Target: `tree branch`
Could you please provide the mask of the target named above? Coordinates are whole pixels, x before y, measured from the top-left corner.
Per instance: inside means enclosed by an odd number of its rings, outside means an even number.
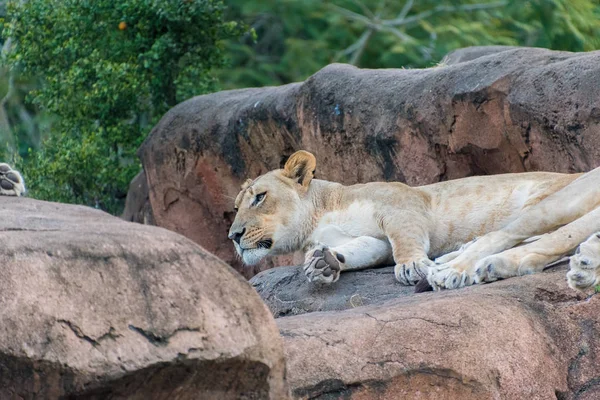
[[[404,20],[411,9],[414,3],[414,0],[408,0],[404,5],[400,13],[396,19],[397,20]]]
[[[369,40],[373,33],[373,29],[368,29],[361,37],[357,43],[359,43],[359,44],[351,59],[350,60],[350,64],[355,65],[357,65],[358,61],[359,61],[361,56],[364,51]]]
[[[393,34],[400,39],[404,41],[409,42],[416,41],[413,37],[395,28],[387,27],[385,27],[381,29],[388,32],[389,32]]]
[[[391,20],[387,20],[381,21],[381,24],[385,26],[402,26],[415,23],[431,16],[437,13],[444,12],[473,11],[497,8],[500,7],[505,6],[509,3],[506,1],[498,1],[498,2],[483,4],[468,4],[457,6],[440,5],[430,10],[422,12],[413,16],[406,18],[398,18]]]
[[[400,31],[394,27],[390,26],[385,26],[380,22],[374,18],[373,20],[349,10],[332,4],[331,7],[336,10],[341,14],[350,19],[361,23],[367,26],[372,32],[381,31],[389,32],[393,34],[399,38],[405,41],[415,41],[415,39],[409,35],[405,33]]]
[[[375,16],[371,11],[362,1],[358,0],[353,0],[353,1],[357,6],[361,8],[362,12],[370,18],[372,19],[376,17]]]
[[[354,12],[345,8],[338,6],[334,4],[331,4],[330,7],[336,10],[341,14],[346,17],[350,19],[364,24],[369,27],[373,27],[377,24],[374,21],[360,14]]]
[[[335,58],[337,60],[342,57],[348,55],[352,54],[361,46],[364,41],[366,41],[372,32],[372,30],[368,29],[360,36],[358,40],[351,45],[345,49],[339,52],[338,53]]]

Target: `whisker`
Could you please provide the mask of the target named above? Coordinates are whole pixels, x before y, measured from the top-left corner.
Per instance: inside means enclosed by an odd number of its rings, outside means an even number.
[[[258,248],[270,249],[272,247],[273,243],[274,242],[270,239],[265,239],[258,242],[257,245]]]

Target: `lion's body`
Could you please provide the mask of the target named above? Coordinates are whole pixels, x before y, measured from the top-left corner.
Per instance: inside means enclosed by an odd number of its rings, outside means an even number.
[[[385,239],[386,233],[377,225],[377,221],[390,215],[397,215],[402,219],[398,223],[421,224],[428,228],[428,253],[429,257],[436,257],[455,250],[463,244],[492,231],[498,230],[514,220],[522,212],[576,179],[579,174],[528,173],[473,177],[438,183],[420,187],[412,187],[399,183],[378,182],[345,186],[325,181],[313,180],[310,195],[319,198],[339,198],[338,203],[330,205],[330,209],[315,210],[313,218],[317,218],[318,224],[307,243],[320,242],[329,246],[335,246],[334,237],[329,232],[343,231],[350,237],[369,236]],[[320,204],[329,204],[321,199]]]
[[[246,262],[254,262],[268,254],[284,253],[302,249],[307,251],[305,269],[310,281],[330,282],[337,280],[340,271],[396,263],[396,277],[403,284],[414,284],[425,276],[435,288],[449,288],[536,271],[569,253],[589,236],[600,229],[600,221],[584,229],[582,223],[565,231],[577,230],[577,237],[585,235],[584,239],[569,240],[559,246],[551,234],[539,241],[514,249],[509,260],[500,253],[536,236],[556,231],[556,237],[566,232],[557,229],[591,213],[600,205],[600,169],[587,174],[527,173],[464,178],[420,187],[410,187],[401,183],[371,183],[346,186],[336,183],[312,179],[315,161],[310,153],[299,152],[297,158],[292,157],[284,169],[270,172],[246,184],[235,203],[240,210],[231,232],[243,232],[236,242],[236,247]],[[479,262],[487,256],[500,256],[498,271],[486,264],[483,272]],[[522,261],[528,256],[527,249],[537,252],[536,262],[523,265]],[[442,265],[435,265],[431,260],[437,257]],[[261,240],[270,246],[256,246]]]

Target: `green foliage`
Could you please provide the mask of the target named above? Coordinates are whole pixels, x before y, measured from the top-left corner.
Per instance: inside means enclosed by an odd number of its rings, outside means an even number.
[[[193,95],[205,93],[215,89],[215,82],[210,69],[223,65],[222,39],[240,36],[246,29],[243,25],[224,20],[221,0],[183,0],[171,1],[149,0],[30,0],[9,2],[4,37],[16,43],[8,55],[8,62],[14,70],[25,76],[42,78],[40,86],[29,94],[32,104],[48,115],[56,116],[47,133],[40,150],[31,149],[27,162],[22,166],[31,194],[36,198],[86,204],[117,212],[122,204],[129,182],[141,167],[134,154],[155,120],[171,107]]]
[[[303,80],[330,62],[345,62],[368,68],[406,68],[431,67],[450,51],[461,47],[477,45],[521,45],[575,51],[600,49],[600,3],[596,0],[413,0],[390,1],[380,0],[263,0],[259,1],[237,0],[226,0],[232,18],[245,19],[256,31],[258,38],[255,43],[248,37],[242,41],[230,41],[229,46],[232,59],[231,67],[221,71],[219,77],[224,87],[233,88],[252,86],[276,85]]]
[[[600,293],[600,285],[596,285],[598,286],[595,286],[595,293]]]

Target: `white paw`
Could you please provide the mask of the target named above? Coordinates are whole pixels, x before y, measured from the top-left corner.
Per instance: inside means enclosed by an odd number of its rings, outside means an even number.
[[[600,280],[597,273],[596,269],[590,270],[585,270],[586,265],[581,265],[579,261],[575,261],[571,258],[570,266],[570,270],[567,274],[567,281],[569,286],[573,289],[580,290],[584,290],[589,288],[600,284]]]
[[[580,245],[575,255],[571,256],[569,265],[570,269],[567,275],[568,284],[571,288],[579,290],[584,290],[600,284],[600,232],[591,236],[584,242]]]
[[[474,272],[471,275],[472,284],[486,283],[495,281],[501,278],[507,277],[507,273],[503,272],[512,270],[517,271],[518,269],[518,262],[516,266],[511,258],[500,255],[492,255],[482,259],[475,264]],[[513,277],[516,274],[512,274]]]
[[[427,258],[422,258],[420,259],[396,265],[394,270],[396,279],[402,284],[408,286],[416,285],[421,279],[426,278],[429,270],[436,264]]]
[[[4,163],[0,163],[0,195],[15,196],[22,196],[25,192],[25,188],[24,181],[21,175],[18,171],[12,169],[8,164]]]
[[[428,274],[427,279],[433,290],[450,289],[455,289],[474,284],[474,274],[469,272],[469,270],[461,270],[448,264],[444,264],[442,265],[437,265],[430,269]]]
[[[305,263],[303,268],[307,277],[310,282],[329,284],[335,282],[339,279],[340,273],[344,266],[345,258],[344,256],[324,246],[320,246],[307,254]]]

